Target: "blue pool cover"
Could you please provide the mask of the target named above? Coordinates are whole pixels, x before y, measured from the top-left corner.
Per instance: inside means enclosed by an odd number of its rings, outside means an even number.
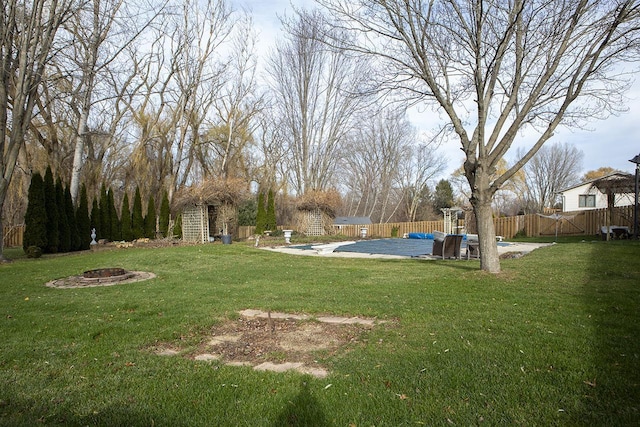
[[[395,238],[383,239],[363,240],[337,247],[333,252],[347,252],[356,253],[393,255],[411,257],[417,257],[425,255],[431,255],[433,247],[433,239],[423,238],[411,238],[407,239]],[[291,248],[306,250],[312,250],[314,245],[310,244],[306,245],[291,246]],[[498,242],[497,246],[508,246],[512,243],[504,242]],[[461,247],[464,251],[466,247],[466,240],[464,240]]]
[[[433,240],[429,239],[408,239],[393,238],[387,239],[365,240],[346,245],[339,246],[334,252],[351,252],[375,254],[382,254],[403,256],[416,257],[424,255],[431,255],[433,246]]]

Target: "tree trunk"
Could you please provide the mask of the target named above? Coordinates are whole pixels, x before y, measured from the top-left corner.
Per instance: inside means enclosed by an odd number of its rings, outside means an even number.
[[[8,181],[0,177],[0,214],[3,210],[3,208],[6,197],[8,185]],[[8,260],[4,255],[4,223],[1,214],[0,216],[0,263]]]
[[[80,118],[77,130],[76,142],[75,143],[71,177],[70,186],[70,191],[73,203],[76,208],[78,205],[78,198],[79,194],[81,173],[83,162],[84,146],[85,136],[87,125],[88,112],[83,108]]]
[[[501,271],[499,257],[497,248],[494,223],[493,222],[493,213],[491,203],[491,196],[483,200],[474,199],[472,201],[477,223],[480,254],[480,259],[481,269],[493,273],[498,273]]]

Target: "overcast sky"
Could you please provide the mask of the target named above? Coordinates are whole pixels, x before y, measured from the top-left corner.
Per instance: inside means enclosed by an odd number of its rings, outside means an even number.
[[[638,74],[633,86],[627,95],[629,101],[626,106],[629,111],[605,120],[595,120],[590,123],[587,130],[559,128],[548,143],[559,142],[566,142],[574,145],[584,153],[583,172],[585,172],[607,166],[628,172],[634,172],[635,165],[627,161],[640,153],[640,74]],[[245,8],[252,12],[255,26],[260,35],[259,53],[266,53],[271,47],[282,31],[279,16],[292,16],[292,4],[296,7],[313,7],[313,0],[231,0],[235,8]],[[415,127],[421,131],[429,133],[434,119],[438,115],[430,108],[424,107],[411,112],[410,118]],[[448,160],[447,176],[462,164],[463,158],[459,143],[453,140],[441,148],[441,152]],[[516,144],[526,144],[527,135],[522,135]],[[507,154],[507,160],[511,160]]]

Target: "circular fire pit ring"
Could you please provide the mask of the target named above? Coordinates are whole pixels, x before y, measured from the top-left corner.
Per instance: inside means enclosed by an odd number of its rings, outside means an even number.
[[[155,278],[155,274],[149,272],[133,271],[128,271],[122,268],[102,268],[98,269],[88,270],[79,275],[55,280],[46,283],[46,286],[57,288],[77,288],[86,287],[107,286],[121,284],[132,283]]]
[[[123,268],[102,268],[98,269],[88,270],[83,273],[82,277],[86,279],[105,278],[111,278],[121,276],[127,273]]]

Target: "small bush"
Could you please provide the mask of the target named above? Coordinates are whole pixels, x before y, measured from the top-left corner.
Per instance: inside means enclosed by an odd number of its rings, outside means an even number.
[[[284,236],[284,232],[282,230],[276,229],[277,230],[273,230],[270,232],[270,236],[275,237],[280,237]]]
[[[42,255],[42,250],[40,247],[36,246],[29,246],[26,251],[26,254],[28,258],[40,258]]]
[[[398,237],[399,229],[399,227],[395,226],[391,229],[391,237],[394,238]]]

